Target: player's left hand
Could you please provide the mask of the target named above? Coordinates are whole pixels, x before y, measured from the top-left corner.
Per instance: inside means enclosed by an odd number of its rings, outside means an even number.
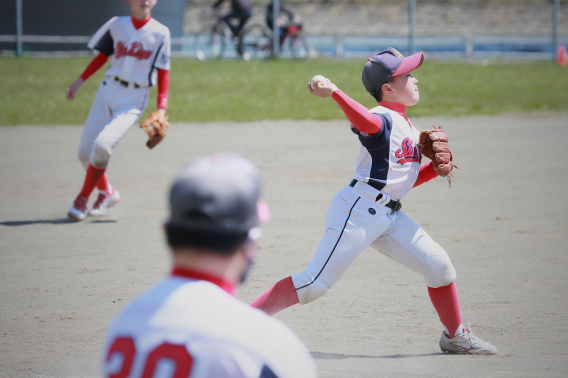
[[[79,77],[71,86],[66,89],[66,98],[69,100],[73,100],[75,97],[75,93],[79,90],[80,86],[84,83],[84,80],[83,79]]]
[[[330,80],[326,78],[327,82],[320,81],[315,84],[316,88],[312,90],[310,82],[309,84],[308,82],[308,89],[311,94],[322,98],[331,97],[334,91],[338,89],[336,85],[331,82]]]
[[[449,147],[449,138],[447,133],[441,127],[437,128],[433,126],[433,129],[420,131],[418,145],[420,149],[420,153],[432,160],[432,163],[437,174],[442,177],[446,177],[451,187],[451,178],[453,175],[453,168],[459,169],[453,162],[453,155]]]
[[[147,119],[142,122],[140,126],[146,133],[148,135],[149,139],[147,143],[147,147],[151,149],[157,145],[166,135],[168,131],[169,127],[169,123],[167,117],[165,109],[158,109],[157,111],[150,113]]]

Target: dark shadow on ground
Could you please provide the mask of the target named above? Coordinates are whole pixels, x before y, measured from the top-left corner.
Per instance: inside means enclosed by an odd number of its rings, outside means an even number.
[[[53,225],[76,223],[76,222],[68,218],[55,218],[57,219],[45,220],[40,220],[18,221],[8,221],[0,222],[0,225],[5,226],[13,227],[18,226],[23,226],[39,224],[55,224]],[[88,223],[116,223],[116,220],[110,219],[104,220],[106,219],[101,219],[97,220],[93,220]]]
[[[377,358],[375,359],[384,358],[382,359],[389,358],[395,359],[400,358],[410,358],[425,357],[439,355],[444,354],[442,353],[414,354],[402,355],[404,354],[390,355],[375,356],[363,355],[348,355],[335,353],[315,352],[311,352],[312,357],[315,359],[325,360],[334,359],[341,360],[339,359],[356,358]]]

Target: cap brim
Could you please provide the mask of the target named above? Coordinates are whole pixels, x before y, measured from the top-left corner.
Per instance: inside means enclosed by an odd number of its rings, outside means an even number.
[[[391,76],[394,77],[401,76],[409,73],[422,65],[424,61],[424,53],[418,53],[410,56],[405,57],[402,63],[395,71]]]

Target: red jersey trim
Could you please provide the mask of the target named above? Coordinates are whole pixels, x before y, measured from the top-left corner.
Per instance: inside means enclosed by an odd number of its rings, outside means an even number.
[[[406,120],[410,127],[412,127],[411,123],[406,115],[406,106],[402,104],[393,102],[388,102],[384,101],[386,102],[380,102],[379,105],[383,106],[396,112],[399,114]]]
[[[234,284],[220,277],[207,273],[188,268],[183,268],[178,266],[174,266],[171,275],[190,279],[201,280],[210,282],[218,286],[225,291],[234,297],[236,294],[236,288]]]
[[[135,18],[131,15],[131,21],[135,29],[137,30],[139,29],[149,22],[151,18],[151,15],[148,19],[144,20],[139,20]]]
[[[387,108],[399,113],[402,113],[405,117],[406,119],[406,106],[402,104],[393,102],[382,101],[378,103],[380,104],[379,105]]]

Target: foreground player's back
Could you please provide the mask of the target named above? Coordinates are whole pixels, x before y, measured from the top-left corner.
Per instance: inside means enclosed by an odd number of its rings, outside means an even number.
[[[130,304],[118,317],[110,328],[106,343],[103,365],[104,376],[109,376],[121,372],[130,377],[157,376],[267,378],[272,377],[316,377],[315,366],[306,348],[288,328],[278,321],[255,309],[235,299],[222,289],[222,282],[211,282],[197,272],[178,272],[148,291]]]

